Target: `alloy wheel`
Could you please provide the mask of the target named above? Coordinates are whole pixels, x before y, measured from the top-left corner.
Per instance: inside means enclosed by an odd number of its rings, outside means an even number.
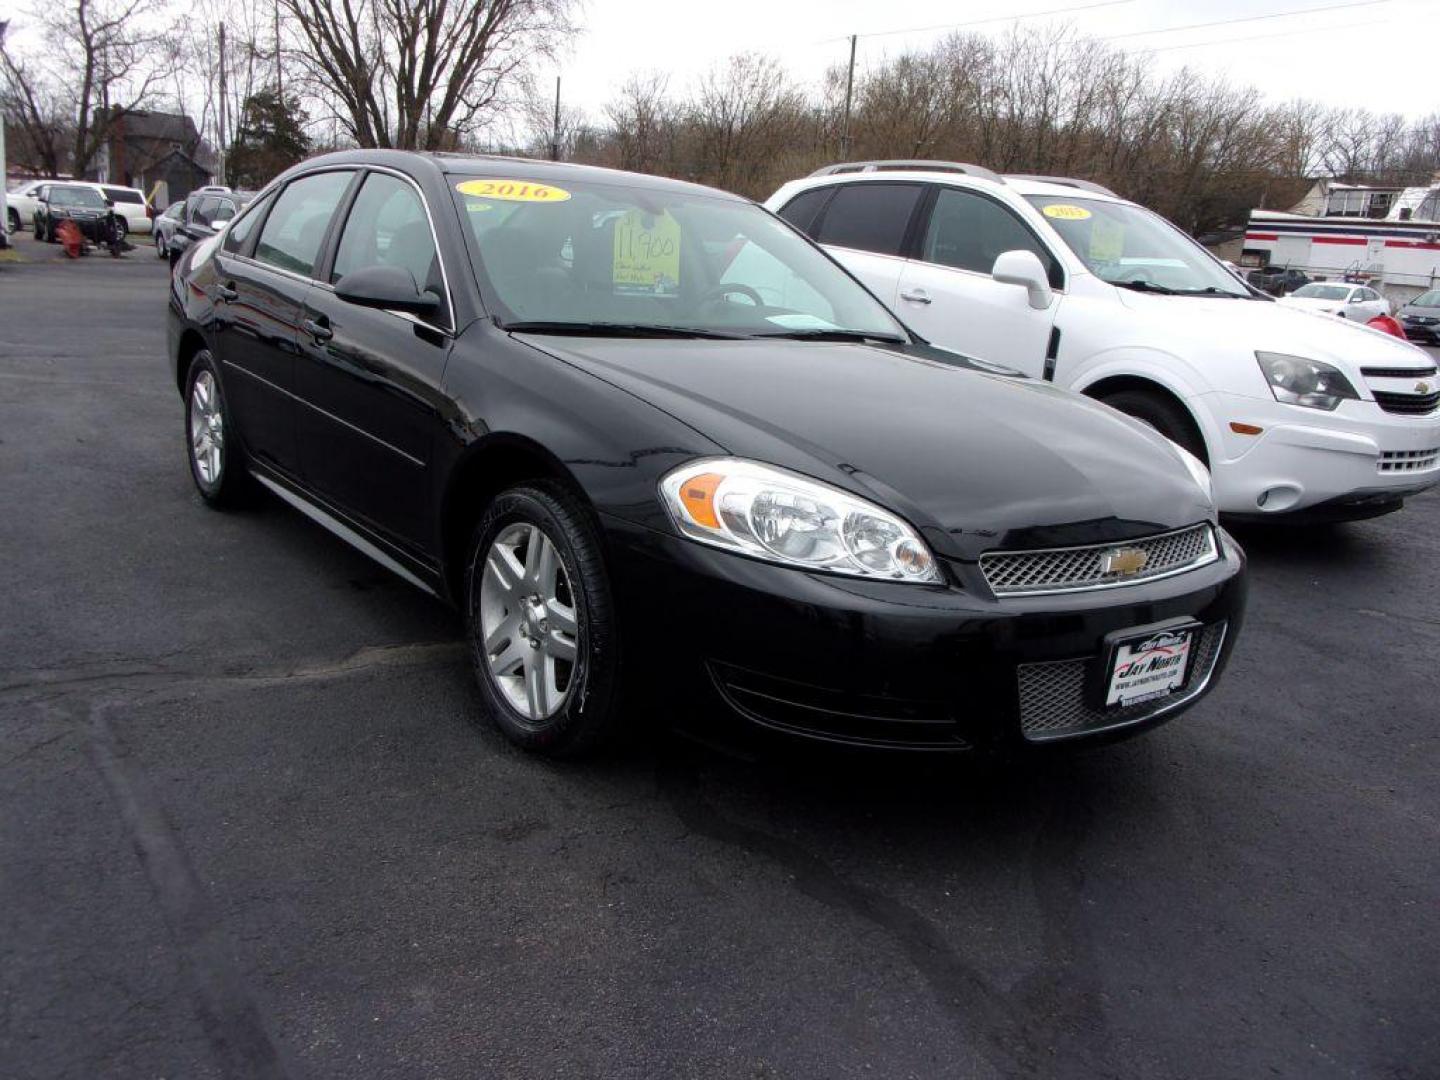
[[[481,647],[491,676],[509,704],[532,723],[539,724],[562,709],[576,681],[579,646],[579,623],[571,577],[554,542],[537,526],[524,521],[506,527],[495,538],[485,556],[479,601]]]
[[[214,376],[209,370],[202,370],[195,379],[191,389],[190,420],[191,452],[197,474],[207,487],[218,484],[224,465],[224,424]]]

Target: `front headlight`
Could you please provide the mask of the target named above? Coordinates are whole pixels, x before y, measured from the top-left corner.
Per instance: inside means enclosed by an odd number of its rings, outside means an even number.
[[[1358,400],[1358,394],[1344,374],[1332,365],[1323,362],[1284,354],[1256,351],[1256,358],[1277,401],[1330,411],[1335,410],[1343,399]]]
[[[785,565],[874,578],[932,583],[943,581],[935,560],[925,543],[908,524],[879,507],[836,488],[775,467],[736,459],[712,459],[690,463],[666,475],[660,485],[662,499],[678,529],[689,538]]]

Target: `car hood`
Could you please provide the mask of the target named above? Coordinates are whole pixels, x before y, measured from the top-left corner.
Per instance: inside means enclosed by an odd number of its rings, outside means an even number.
[[[1405,305],[1397,314],[1402,317],[1414,317],[1436,319],[1440,319],[1440,307],[1420,307],[1412,305]]]
[[[1136,312],[1156,319],[1169,341],[1184,338],[1213,348],[1220,337],[1246,352],[1267,351],[1323,360],[1344,370],[1358,388],[1363,383],[1360,366],[1422,367],[1430,359],[1423,351],[1390,334],[1319,311],[1322,306],[1340,307],[1340,302],[1286,298],[1276,301],[1191,297],[1170,297],[1120,290],[1122,303]]]
[[[733,455],[777,465],[835,484],[898,512],[922,530],[938,553],[966,559],[995,548],[1056,546],[1127,539],[1211,518],[1210,504],[1166,440],[1116,411],[1047,384],[981,372],[959,357],[928,347],[782,341],[587,339],[526,334],[522,339],[633,393],[692,427]]]

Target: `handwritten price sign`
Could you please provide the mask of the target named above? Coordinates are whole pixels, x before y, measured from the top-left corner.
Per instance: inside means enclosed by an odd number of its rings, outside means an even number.
[[[659,295],[675,295],[679,289],[681,232],[679,223],[667,213],[655,215],[632,209],[616,221],[614,237],[612,280],[617,292],[629,292]]]

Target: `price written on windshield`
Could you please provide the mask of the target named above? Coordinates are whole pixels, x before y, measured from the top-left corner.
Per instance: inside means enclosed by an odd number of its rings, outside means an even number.
[[[633,209],[618,219],[615,226],[612,273],[613,285],[626,291],[641,291],[663,295],[677,293],[679,284],[681,233],[679,223],[667,213],[654,215]]]

